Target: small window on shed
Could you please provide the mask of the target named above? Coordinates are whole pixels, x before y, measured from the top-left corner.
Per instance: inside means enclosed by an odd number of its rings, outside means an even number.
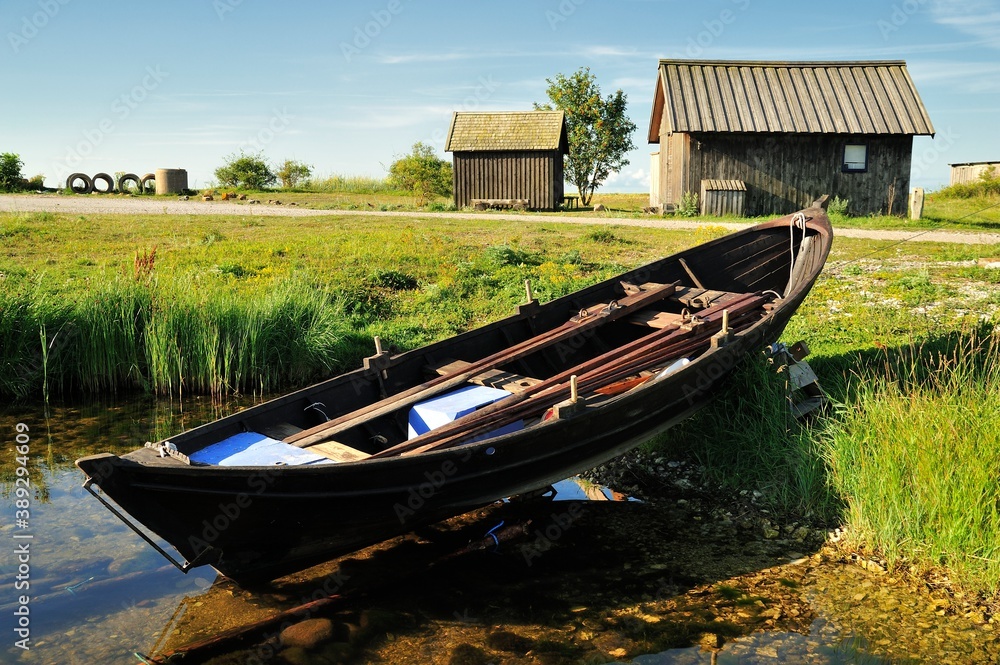
[[[843,168],[843,172],[863,172],[867,171],[867,144],[846,144],[844,149]]]

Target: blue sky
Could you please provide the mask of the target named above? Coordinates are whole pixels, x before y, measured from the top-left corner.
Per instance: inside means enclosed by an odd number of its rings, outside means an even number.
[[[505,0],[363,0],[349,3],[247,0],[172,0],[160,3],[88,2],[84,0],[3,0],[0,6],[0,151],[21,154],[26,175],[43,174],[53,187],[72,171],[149,173],[157,168],[187,168],[192,186],[206,186],[227,154],[261,149],[269,160],[298,159],[314,166],[316,174],[384,176],[389,163],[419,140],[434,145],[443,156],[443,140],[453,110],[517,110],[545,100],[546,78],[590,66],[605,94],[621,87],[628,95],[629,113],[638,127],[630,166],[606,184],[605,191],[647,191],[650,147],[645,143],[658,58],[679,57],[769,60],[904,59],[929,112],[938,137],[915,139],[913,184],[933,189],[947,183],[949,163],[1000,159],[1000,0],[910,0],[815,3],[754,0]]]

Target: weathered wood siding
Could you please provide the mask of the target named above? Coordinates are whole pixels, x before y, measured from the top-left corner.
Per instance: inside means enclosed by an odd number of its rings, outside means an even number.
[[[555,210],[561,205],[563,197],[563,155],[557,151],[518,151],[500,152],[454,152],[454,198],[456,207],[472,206],[472,199],[528,199],[530,208],[541,210]]]
[[[746,215],[785,214],[806,207],[821,195],[827,194],[850,200],[850,214],[863,215],[888,211],[889,189],[894,185],[895,195],[891,212],[906,214],[912,148],[912,135],[780,134],[692,134],[676,133],[661,137],[661,192],[665,193],[664,203],[677,203],[684,191],[698,192],[703,179],[729,179],[745,181],[747,188]],[[868,171],[846,173],[842,171],[845,144],[863,142],[868,146]]]
[[[1000,175],[1000,162],[994,162],[990,163],[964,164],[956,164],[951,166],[950,185],[970,183],[979,181],[982,174],[990,170],[996,175]]]
[[[744,182],[737,180],[701,180],[700,191],[700,210],[702,215],[723,216],[731,215],[738,216],[745,216],[746,188]]]

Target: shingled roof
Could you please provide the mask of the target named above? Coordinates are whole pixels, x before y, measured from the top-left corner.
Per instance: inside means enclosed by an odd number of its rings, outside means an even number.
[[[484,151],[543,151],[558,150],[564,154],[568,151],[563,111],[533,111],[529,112],[455,112],[449,129],[445,150],[449,152]]]
[[[662,129],[672,132],[752,132],[933,135],[935,130],[903,61],[825,62],[791,62],[660,60],[649,134],[649,143],[658,143],[662,122],[668,125]]]

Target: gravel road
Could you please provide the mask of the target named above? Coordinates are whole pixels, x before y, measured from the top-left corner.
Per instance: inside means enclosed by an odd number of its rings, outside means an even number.
[[[1,195],[0,200],[0,212],[58,212],[80,214],[248,215],[294,217],[323,216],[358,216],[400,218],[436,218],[470,220],[494,219],[508,221],[589,224],[611,223],[616,225],[671,229],[692,229],[708,225],[736,229],[746,228],[749,224],[691,221],[656,218],[616,218],[596,214],[563,216],[517,213],[414,212],[400,211],[387,212],[363,210],[318,210],[294,206],[215,201],[209,202],[174,199],[89,195]],[[879,240],[971,244],[1000,244],[1000,233],[971,233],[944,231],[912,231],[835,228],[837,237],[861,238]]]

